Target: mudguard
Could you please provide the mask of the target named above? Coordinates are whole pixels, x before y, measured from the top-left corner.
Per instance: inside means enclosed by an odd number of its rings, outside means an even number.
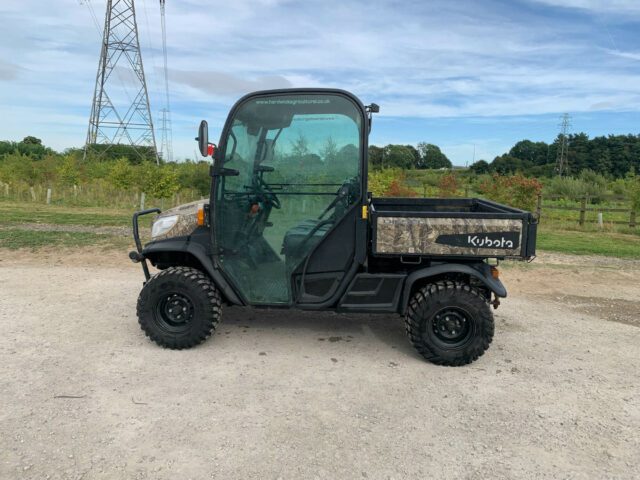
[[[481,262],[472,264],[445,263],[421,269],[414,271],[406,277],[400,304],[401,314],[405,314],[410,297],[413,284],[419,280],[447,273],[458,273],[469,274],[477,279],[492,292],[498,297],[507,297],[506,289],[500,280],[492,276],[491,266],[485,263]]]
[[[147,258],[152,259],[155,253],[168,252],[181,252],[190,254],[201,264],[203,268],[209,275],[216,286],[227,301],[235,305],[244,305],[225,278],[215,266],[210,256],[207,254],[205,246],[200,243],[187,240],[187,236],[181,239],[177,238],[173,238],[169,240],[162,240],[153,242],[146,245],[142,251],[142,255]]]

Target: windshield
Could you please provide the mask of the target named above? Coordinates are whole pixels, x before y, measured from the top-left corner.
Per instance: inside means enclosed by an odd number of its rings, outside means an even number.
[[[250,183],[251,177],[262,165],[274,168],[274,174],[269,175],[269,180],[293,181],[311,177],[322,178],[327,182],[334,181],[342,183],[345,175],[353,177],[359,174],[359,158],[361,154],[361,117],[353,102],[343,97],[334,95],[298,95],[253,99],[242,106],[235,116],[228,139],[224,158],[225,167],[238,170],[241,174],[237,177],[227,177],[226,189],[240,188]]]

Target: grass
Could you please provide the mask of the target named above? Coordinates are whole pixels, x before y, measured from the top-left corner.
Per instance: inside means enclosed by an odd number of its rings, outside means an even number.
[[[42,247],[51,247],[80,248],[90,246],[102,246],[106,248],[122,248],[133,245],[133,240],[126,237],[92,233],[82,232],[42,231],[36,231],[12,229],[0,229],[0,248],[5,248],[11,250],[16,250],[22,248],[28,248],[36,250]]]
[[[637,236],[596,232],[556,231],[544,231],[537,234],[537,250],[545,250],[562,253],[580,255],[599,255],[625,258],[640,259],[640,240]]]
[[[46,205],[34,203],[2,202],[0,206],[0,225],[12,225],[26,223],[42,223],[60,225],[76,225],[96,227],[105,226],[131,226],[133,210],[122,210],[99,207],[75,207],[51,205]],[[150,226],[152,215],[140,218],[140,226]]]

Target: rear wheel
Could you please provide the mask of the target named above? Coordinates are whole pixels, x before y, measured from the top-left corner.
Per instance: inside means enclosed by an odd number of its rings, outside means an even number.
[[[406,328],[412,344],[425,359],[440,365],[458,366],[471,363],[485,352],[492,340],[494,332],[494,319],[485,296],[477,289],[468,285],[451,281],[443,281],[426,285],[416,292],[410,301],[405,318]]]
[[[140,326],[147,336],[161,346],[176,349],[190,348],[204,341],[215,329],[221,315],[220,294],[207,275],[196,269],[187,267],[169,267],[153,277],[145,284],[138,298],[137,311]]]

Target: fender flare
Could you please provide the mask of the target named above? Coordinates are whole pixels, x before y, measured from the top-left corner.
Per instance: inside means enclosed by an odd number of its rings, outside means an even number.
[[[169,252],[169,253],[176,252],[191,254],[202,266],[226,300],[235,305],[244,305],[229,283],[215,266],[211,258],[206,252],[205,247],[199,243],[191,241],[187,241],[186,238],[182,240],[177,239],[165,240],[161,240],[147,244],[141,253],[148,258],[156,253]]]
[[[485,286],[498,297],[506,298],[507,294],[506,289],[500,280],[492,276],[491,266],[485,263],[468,264],[446,263],[417,270],[408,275],[404,283],[400,306],[400,313],[404,315],[406,312],[413,284],[417,281],[423,279],[446,273],[461,273],[468,274],[476,278]]]

